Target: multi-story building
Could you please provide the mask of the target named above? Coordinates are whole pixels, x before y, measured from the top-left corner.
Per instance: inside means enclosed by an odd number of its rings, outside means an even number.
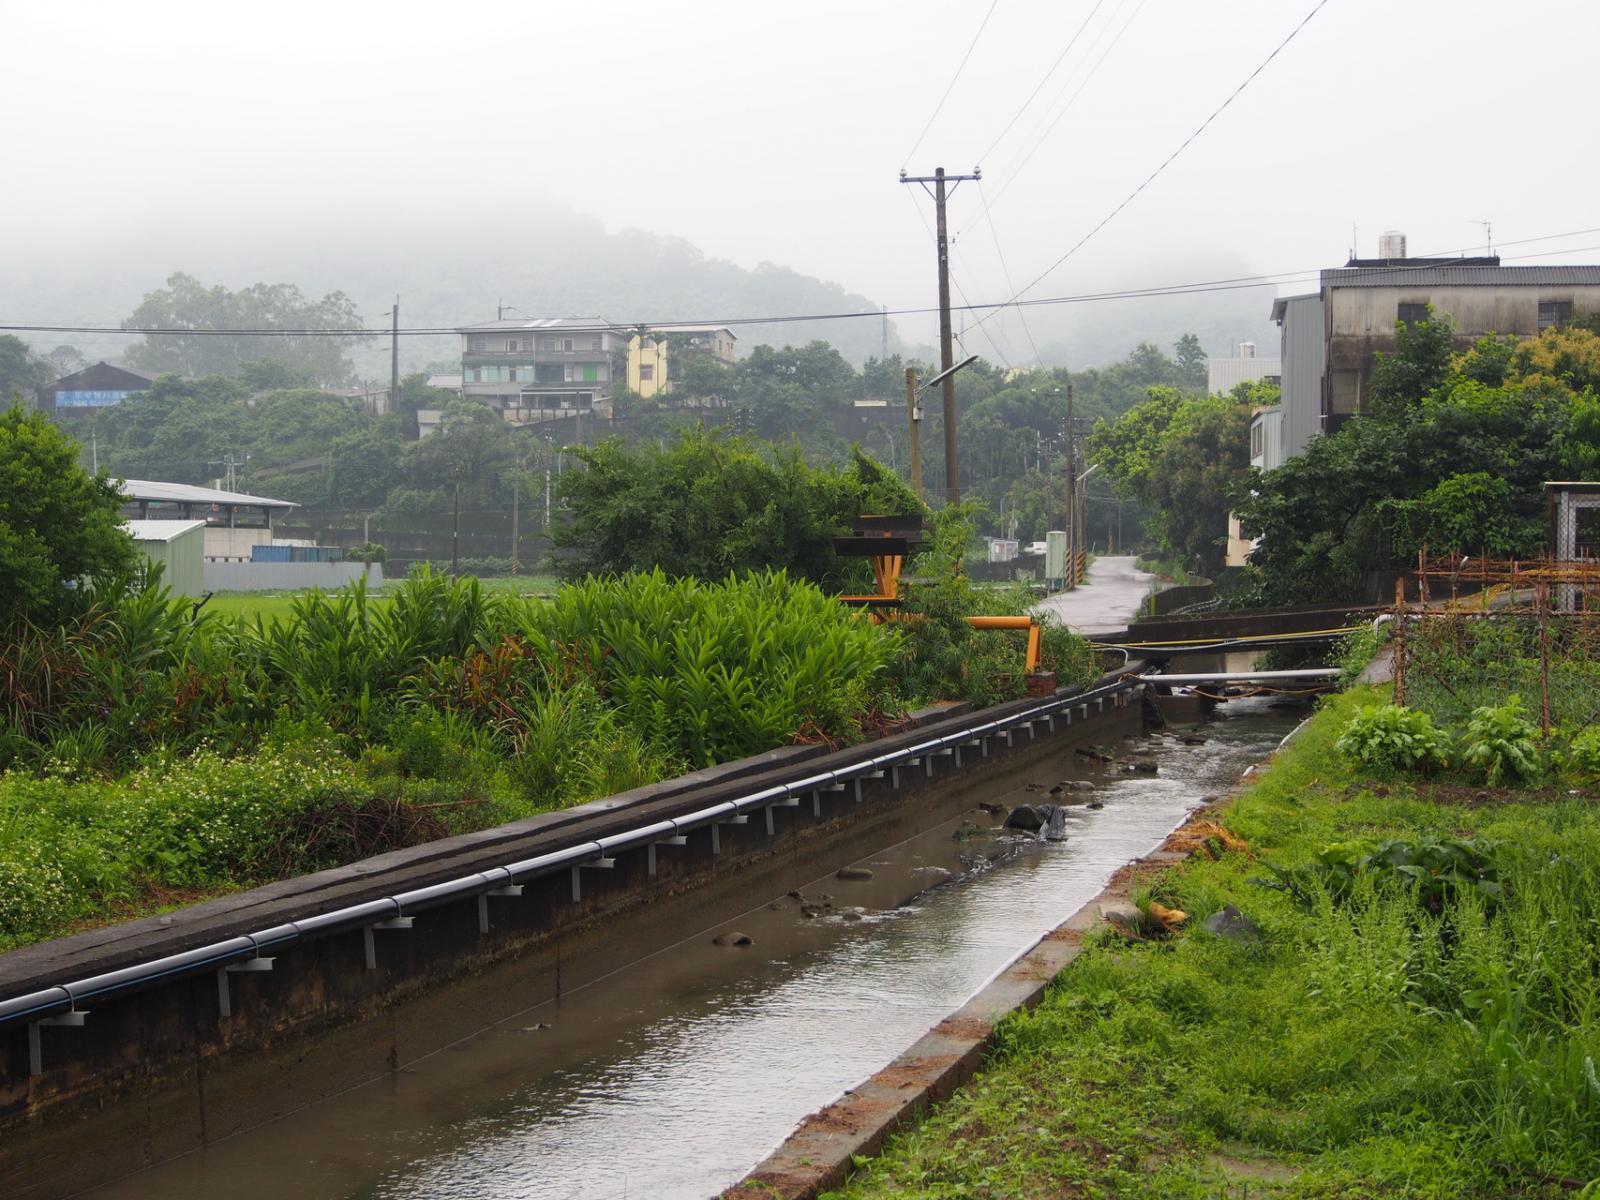
[[[1396,325],[1417,323],[1433,315],[1451,320],[1455,349],[1463,351],[1487,334],[1533,336],[1585,313],[1600,312],[1600,266],[1502,266],[1498,255],[1463,258],[1410,258],[1403,234],[1386,232],[1380,240],[1380,258],[1351,260],[1342,268],[1321,271],[1319,291],[1277,299],[1270,315],[1281,331],[1280,405],[1256,411],[1251,426],[1251,462],[1267,471],[1302,453],[1314,436],[1335,431],[1343,422],[1369,410],[1374,369],[1379,355],[1397,350]],[[1230,520],[1228,562],[1239,564],[1250,546],[1239,537],[1237,522]]]
[[[603,319],[571,317],[524,320],[498,320],[457,328],[462,338],[462,394],[483,401],[513,424],[580,419],[591,412],[609,416],[610,393],[628,349],[629,335]]]
[[[1600,266],[1501,266],[1499,256],[1451,259],[1406,257],[1404,235],[1384,234],[1378,259],[1351,259],[1344,268],[1321,271],[1319,292],[1276,300],[1271,315],[1281,328],[1281,458],[1294,457],[1317,433],[1327,433],[1369,408],[1372,375],[1380,353],[1392,353],[1396,347],[1396,324],[1423,321],[1431,311],[1452,321],[1456,349],[1465,350],[1486,334],[1530,336],[1570,320],[1576,314],[1600,311]]]

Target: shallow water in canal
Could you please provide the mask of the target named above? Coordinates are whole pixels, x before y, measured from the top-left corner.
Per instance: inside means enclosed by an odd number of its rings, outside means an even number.
[[[632,964],[557,1000],[537,1005],[370,1084],[93,1192],[93,1197],[165,1198],[194,1196],[335,1198],[700,1198],[715,1194],[754,1167],[802,1119],[890,1061],[1034,942],[1096,894],[1116,867],[1154,848],[1202,798],[1222,791],[1275,746],[1303,714],[1241,700],[1205,724],[1122,741],[1114,750],[1155,757],[1158,775],[1125,775],[1067,750],[1034,774],[1040,788],[1071,779],[1066,842],[1048,843],[996,830],[1000,817],[977,809],[858,860],[873,878],[847,881],[830,874],[801,889],[804,899],[759,895],[739,917],[664,946],[643,946]],[[990,797],[998,805],[1050,801],[1048,793],[1022,789]],[[734,930],[752,938],[746,946],[715,945],[712,938]],[[1177,735],[1196,733],[1205,741],[1188,745]]]

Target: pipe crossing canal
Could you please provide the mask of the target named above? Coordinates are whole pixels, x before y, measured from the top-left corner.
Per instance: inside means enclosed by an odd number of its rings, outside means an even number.
[[[1067,781],[1059,797],[1023,786],[984,798],[988,808],[1062,800],[1069,806],[1064,843],[1001,831],[1002,815],[976,806],[928,812],[923,827],[889,846],[849,846],[787,894],[780,879],[690,913],[694,925],[651,923],[648,910],[604,932],[607,972],[575,984],[577,952],[507,961],[344,1031],[318,1053],[296,1048],[272,1085],[317,1101],[270,1121],[88,1193],[97,1198],[432,1198],[706,1198],[742,1178],[804,1117],[882,1067],[1100,890],[1117,867],[1155,848],[1203,798],[1225,789],[1277,745],[1301,714],[1257,701],[1229,703],[1207,722],[1118,741],[1113,753],[1154,758],[1157,774],[1128,774],[1064,748],[1028,772],[1040,790]],[[377,1079],[337,1090],[338,1060],[388,1040],[395,1068]],[[462,1036],[440,1036],[485,1011],[512,1014]]]

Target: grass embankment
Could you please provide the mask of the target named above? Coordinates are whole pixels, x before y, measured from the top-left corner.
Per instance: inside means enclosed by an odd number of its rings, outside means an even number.
[[[1600,1165],[1600,810],[1588,794],[1358,778],[1334,745],[1360,706],[1381,697],[1361,688],[1332,700],[1223,814],[1226,825],[1250,850],[1198,856],[1147,881],[1144,896],[1190,914],[1186,932],[1169,939],[1134,943],[1106,931],[1060,976],[1037,1011],[1004,1021],[992,1063],[974,1083],[866,1164],[839,1197],[1147,1197],[1338,1196],[1474,1197],[1592,1195]],[[1339,871],[1362,849],[1400,838],[1414,844],[1486,837],[1497,886],[1437,875],[1409,884],[1394,870]],[[1213,937],[1200,924],[1230,902],[1260,927],[1260,941]],[[1293,875],[1300,895],[1260,885],[1280,878],[1272,869],[1333,863]]]
[[[12,627],[0,645],[0,950],[103,919],[105,921],[583,802],[790,743],[847,743],[873,732],[924,695],[1003,699],[1023,692],[1021,638],[975,634],[956,614],[966,593],[932,588],[919,623],[876,625],[808,583],[762,571],[712,584],[654,574],[576,582],[544,600],[423,573],[375,597],[361,587],[293,597],[286,613],[242,618],[200,610],[155,590],[95,599],[68,625]],[[1064,682],[1094,674],[1086,643],[1054,629],[1044,651]]]

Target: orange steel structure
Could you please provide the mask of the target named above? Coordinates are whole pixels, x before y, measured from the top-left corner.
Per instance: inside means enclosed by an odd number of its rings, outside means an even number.
[[[844,557],[866,557],[869,561],[879,590],[873,595],[840,595],[839,600],[843,603],[872,610],[872,619],[876,621],[900,619],[895,611],[901,604],[900,581],[905,562],[911,550],[923,544],[921,519],[915,516],[901,517],[863,516],[857,519],[854,536],[834,539],[835,552]],[[987,630],[1026,630],[1028,635],[1024,670],[1030,674],[1037,670],[1040,660],[1042,630],[1037,620],[1027,616],[973,616],[965,619],[973,628]]]

